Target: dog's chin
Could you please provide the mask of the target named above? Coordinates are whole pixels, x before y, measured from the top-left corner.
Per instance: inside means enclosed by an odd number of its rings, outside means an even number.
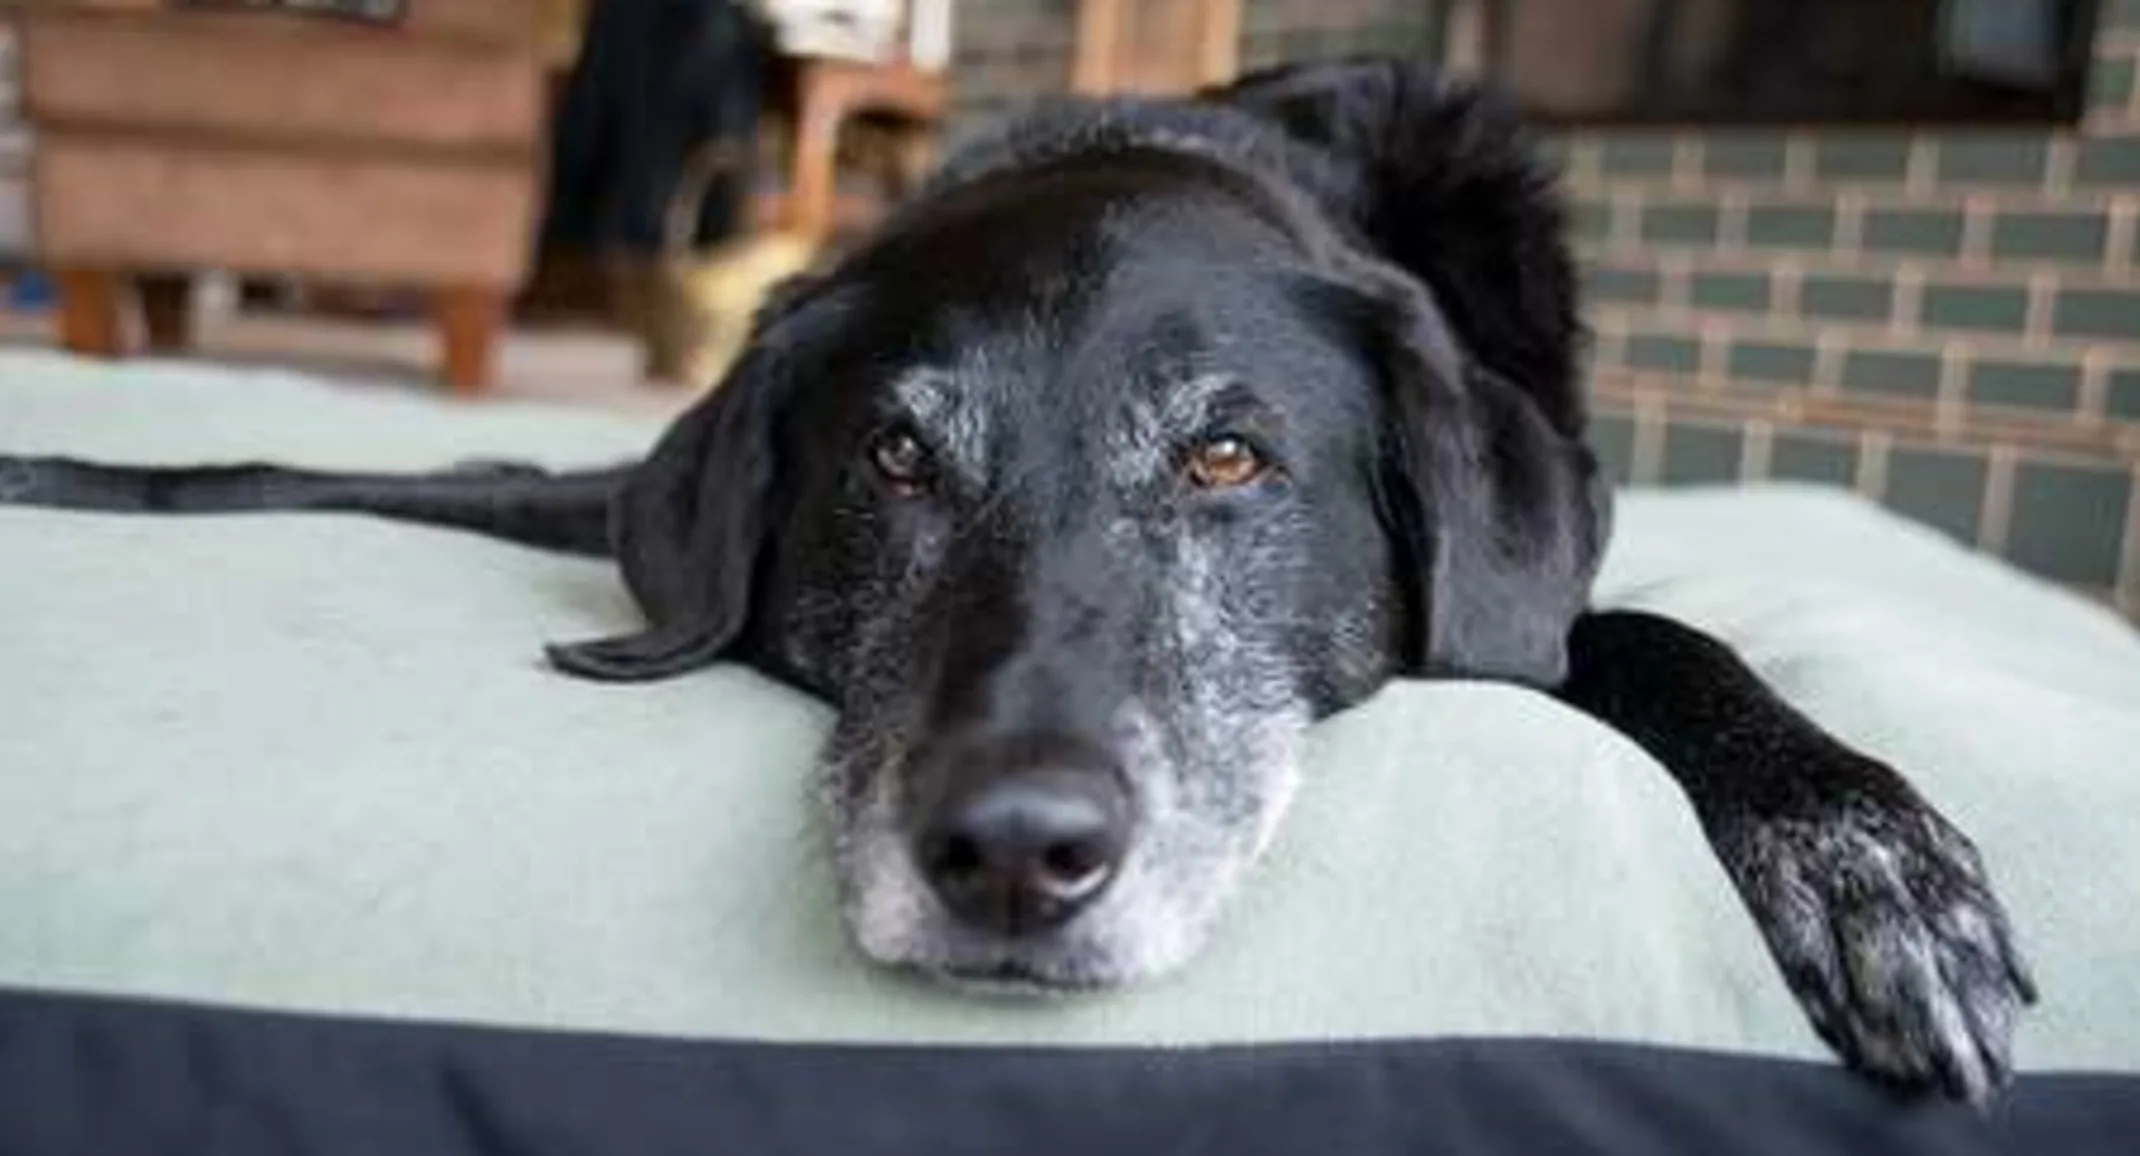
[[[1070,998],[1122,986],[1120,982],[1089,976],[1079,971],[1031,962],[1014,957],[1006,957],[993,963],[957,964],[935,969],[919,968],[914,969],[928,981],[940,984],[963,995],[1006,1000],[1037,1000]]]
[[[1106,954],[1049,945],[1005,942],[991,949],[968,945],[956,952],[921,951],[898,958],[873,957],[878,963],[891,966],[963,995],[1006,1000],[1064,999],[1107,992],[1152,980],[1179,969],[1189,956],[1154,967],[1149,960],[1123,960]]]
[[[850,919],[850,933],[863,955],[875,963],[911,974],[960,992],[995,997],[1060,997],[1103,992],[1156,980],[1185,968],[1201,948],[1209,918],[1186,917],[1130,923],[1100,911],[1040,937],[1013,939],[975,931],[954,923],[939,909],[921,918],[893,925],[880,921]]]

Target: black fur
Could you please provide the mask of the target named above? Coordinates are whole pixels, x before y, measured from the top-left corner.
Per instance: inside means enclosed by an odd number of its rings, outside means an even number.
[[[0,477],[6,500],[123,510],[364,509],[585,549],[601,523],[646,621],[639,632],[551,649],[562,670],[597,679],[662,679],[721,659],[744,661],[833,702],[840,713],[824,776],[851,929],[872,956],[947,975],[1064,987],[1120,982],[1181,962],[1283,806],[1300,726],[1365,699],[1393,676],[1491,678],[1538,687],[1630,735],[1678,779],[1815,1025],[1849,1063],[1895,1083],[1983,1101],[2009,1079],[2012,1020],[2035,995],[1974,849],[1892,770],[1838,742],[1777,698],[1720,643],[1653,615],[1585,612],[1611,523],[1609,491],[1586,440],[1576,288],[1551,182],[1498,102],[1413,66],[1362,61],[1263,71],[1189,101],[1065,102],[1042,108],[951,158],[932,185],[832,268],[775,293],[738,368],[629,472],[359,479],[276,470],[159,471],[16,459]],[[1066,783],[1106,803],[1106,890],[1045,935],[969,926],[928,898],[944,865],[907,842],[993,782]],[[1212,488],[1187,463],[1216,444],[1265,467]]]

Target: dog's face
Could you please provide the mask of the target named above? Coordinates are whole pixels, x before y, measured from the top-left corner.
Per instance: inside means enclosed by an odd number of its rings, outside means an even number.
[[[1374,369],[1346,344],[1343,320],[1318,315],[1312,277],[1272,226],[1165,173],[1097,171],[981,192],[855,262],[839,294],[810,306],[839,312],[796,432],[797,494],[771,562],[766,648],[840,708],[824,781],[850,924],[870,955],[944,974],[1052,985],[1100,985],[1154,972],[1185,958],[1282,813],[1294,785],[1300,736],[1312,715],[1362,697],[1387,677],[1394,653],[1395,573],[1375,506]],[[988,238],[1021,237],[1018,245],[987,254]]]
[[[655,677],[732,653],[829,699],[839,712],[821,778],[847,920],[856,941],[874,959],[968,981],[1053,988],[1100,987],[1161,972],[1189,957],[1286,810],[1310,720],[1366,698],[1395,672],[1446,672],[1550,680],[1591,558],[1566,508],[1582,501],[1587,463],[1516,391],[1482,379],[1425,291],[1356,252],[1306,203],[1199,156],[1155,149],[1034,164],[952,186],[904,213],[868,245],[775,304],[730,380],[668,435],[626,493],[620,560],[653,625],[644,634],[561,649],[566,667],[603,677]]]

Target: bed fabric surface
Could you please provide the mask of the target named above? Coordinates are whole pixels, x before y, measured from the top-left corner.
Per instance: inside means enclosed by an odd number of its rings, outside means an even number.
[[[866,1120],[881,1150],[1000,1150],[1023,1120],[1075,1151],[1136,1137],[1210,1151],[1301,1150],[1288,1128],[1358,1128],[1339,1150],[1705,1150],[1751,1123],[1781,1151],[2091,1151],[2140,1129],[2140,644],[2116,617],[1843,494],[1776,486],[1625,497],[1601,600],[1664,610],[1721,633],[1816,719],[1898,766],[1981,846],[2045,990],[2017,1041],[2023,1084],[1991,1122],[1936,1105],[1895,1107],[1836,1070],[1790,998],[1674,786],[1632,743],[1538,696],[1501,686],[1400,684],[1318,728],[1296,810],[1204,954],[1176,978],[1116,994],[1032,1003],[956,996],[867,966],[843,940],[806,788],[827,709],[736,668],[645,686],[595,686],[549,673],[539,644],[621,629],[633,612],[607,566],[443,531],[330,514],[158,519],[0,510],[0,1153],[157,1149],[150,1133],[101,1133],[84,1103],[128,1104],[175,1129],[231,1128],[219,1151],[276,1150],[274,1120],[330,1150],[579,1151],[574,1135],[653,1152],[703,1128],[739,1129],[740,1151],[840,1143]],[[462,405],[384,390],[193,366],[106,367],[17,351],[0,355],[0,453],[63,453],[133,462],[269,459],[322,467],[425,468],[479,456],[591,465],[634,454],[657,432],[652,422],[508,404]],[[490,1150],[464,1133],[482,1112],[527,1123]],[[901,1114],[899,1102],[979,1097],[992,1106]],[[795,1106],[819,1093],[856,1109],[816,1121]],[[367,1104],[375,1134],[334,1114]],[[1214,1106],[1253,1103],[1229,1123],[1209,1122]]]

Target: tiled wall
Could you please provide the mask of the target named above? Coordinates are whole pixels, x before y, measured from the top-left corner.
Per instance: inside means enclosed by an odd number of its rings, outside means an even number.
[[[2140,610],[2140,36],[2140,0],[2103,0],[2089,116],[2077,130],[1624,130],[1571,133],[1548,140],[1564,164],[1587,274],[1600,440],[1625,481],[1679,485],[1777,476],[1853,486],[1894,508],[2038,572]],[[1075,0],[960,0],[956,76],[965,121],[1066,84],[1075,24]],[[1439,0],[1246,0],[1242,64],[1377,51],[1436,58]]]
[[[2075,131],[1978,130],[1605,131],[1570,134],[1553,142],[1565,168],[1587,272],[1602,437],[1626,479],[1671,484],[1779,476],[1852,485],[1893,507],[2044,574],[2140,608],[2140,179],[2140,0],[2105,2],[2086,121]]]

